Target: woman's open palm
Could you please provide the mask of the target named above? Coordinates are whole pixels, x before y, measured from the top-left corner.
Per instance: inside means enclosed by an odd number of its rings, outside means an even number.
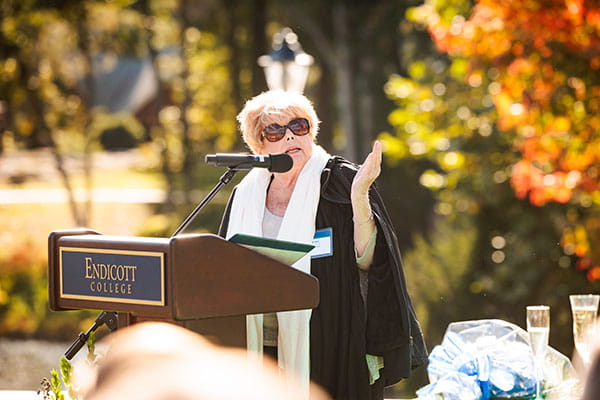
[[[381,171],[382,151],[382,146],[379,141],[375,141],[371,152],[367,156],[364,162],[355,176],[352,185],[352,192],[355,194],[366,194],[373,183],[379,175]]]

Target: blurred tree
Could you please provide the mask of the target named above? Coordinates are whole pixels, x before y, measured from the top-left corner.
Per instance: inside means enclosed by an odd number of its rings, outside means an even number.
[[[11,111],[6,125],[9,130],[29,147],[50,146],[55,159],[55,164],[69,195],[69,200],[75,224],[83,224],[86,220],[85,212],[75,202],[71,180],[65,165],[65,160],[58,132],[68,130],[77,131],[76,117],[81,111],[81,102],[78,96],[69,97],[73,92],[77,76],[70,76],[66,70],[57,68],[61,58],[67,54],[73,53],[76,46],[74,42],[75,32],[50,5],[31,1],[19,3],[6,0],[1,3],[2,17],[1,41],[2,45],[2,93],[8,109]],[[55,40],[58,36],[62,40]]]
[[[201,31],[197,26],[211,9],[210,5],[201,7],[190,1],[151,0],[139,2],[128,0],[114,1],[34,0],[23,2],[2,0],[0,7],[2,13],[0,63],[3,109],[2,115],[11,134],[28,147],[50,146],[55,156],[57,167],[69,192],[72,212],[77,225],[87,225],[91,211],[92,156],[99,143],[98,118],[120,110],[110,102],[127,103],[114,95],[119,94],[115,84],[130,85],[122,77],[128,72],[122,65],[125,59],[141,65],[149,58],[154,66],[154,79],[158,80],[155,117],[150,119],[149,129],[152,146],[159,148],[163,155],[163,165],[170,201],[175,186],[181,183],[186,204],[190,205],[197,156],[213,149],[228,150],[238,141],[235,135],[235,107],[240,101],[238,92],[233,98],[231,88],[243,87],[241,78],[231,79],[230,69],[232,55],[222,39],[207,31]],[[87,198],[83,204],[75,202],[73,186],[64,158],[76,153],[81,161]],[[132,94],[122,92],[119,96],[129,98]],[[219,9],[220,2],[213,2],[212,7]],[[124,111],[136,111],[130,107]]]
[[[274,6],[274,11],[282,23],[291,26],[299,36],[306,51],[315,57],[315,65],[320,75],[319,84],[326,88],[317,93],[316,102],[322,116],[325,142],[334,145],[331,150],[342,154],[352,161],[360,162],[370,148],[379,131],[387,129],[385,116],[390,110],[390,104],[379,95],[388,75],[401,69],[401,51],[404,38],[397,26],[407,8],[414,2],[383,0],[373,1],[348,1],[338,0],[328,2],[312,1],[301,2],[281,1]],[[309,86],[306,93],[312,94]]]
[[[104,111],[106,105],[98,101],[97,75],[100,69],[111,69],[117,56],[138,54],[140,39],[137,32],[143,32],[141,19],[126,9],[132,1],[108,2],[101,1],[47,0],[30,0],[22,2],[3,0],[0,4],[2,23],[0,31],[0,63],[2,94],[8,113],[6,124],[8,132],[28,148],[48,145],[55,159],[55,163],[69,196],[69,202],[75,225],[88,225],[91,214],[92,168],[92,153],[98,144],[99,132],[95,132],[94,122]],[[86,198],[83,204],[76,202],[72,180],[74,169],[67,166],[67,159],[81,160]]]
[[[88,226],[92,210],[92,141],[90,137],[90,127],[94,117],[93,112],[94,103],[93,103],[96,93],[94,79],[94,65],[92,51],[93,42],[88,27],[90,23],[89,13],[90,9],[93,4],[89,5],[84,2],[74,1],[64,1],[62,5],[62,15],[66,17],[65,20],[74,28],[76,35],[76,48],[80,54],[80,58],[84,71],[79,83],[81,92],[80,98],[81,108],[78,120],[83,143],[83,150],[82,154],[84,182],[86,196],[80,213],[83,217],[78,221],[80,226]]]
[[[248,0],[243,2],[228,0],[207,0],[199,4],[195,2],[187,12],[196,26],[215,35],[221,44],[228,48],[229,55],[227,64],[230,72],[231,89],[229,95],[234,103],[236,110],[240,110],[246,100],[267,88],[262,68],[257,64],[257,58],[265,52],[269,46],[266,29],[267,25],[267,19],[277,1],[269,0]],[[239,141],[236,146],[241,147]]]
[[[574,109],[556,106],[568,86],[568,78],[558,92],[546,91],[549,101],[543,104],[544,95],[527,92],[551,87],[542,83],[575,74],[572,64],[585,64],[587,55],[577,59],[577,54],[571,53],[568,60],[563,58],[545,61],[554,68],[530,65],[524,76],[514,66],[514,55],[504,40],[515,37],[535,43],[525,19],[516,18],[513,12],[529,10],[527,21],[542,21],[544,17],[528,7],[538,3],[537,11],[548,10],[550,1],[543,7],[537,2],[496,2],[483,0],[473,7],[470,1],[430,2],[408,11],[407,18],[426,25],[436,44],[450,54],[432,52],[421,60],[411,64],[405,76],[392,75],[385,88],[387,95],[396,102],[398,108],[389,114],[389,121],[395,128],[394,134],[381,134],[388,158],[402,160],[427,160],[433,164],[420,175],[420,183],[436,194],[437,230],[445,233],[433,233],[431,247],[419,240],[414,254],[409,255],[411,268],[426,276],[445,276],[435,290],[430,283],[419,285],[417,297],[426,299],[427,325],[430,340],[440,338],[448,322],[461,319],[501,318],[523,325],[525,304],[543,302],[553,306],[553,319],[561,326],[569,326],[570,316],[566,294],[576,291],[589,291],[598,286],[586,282],[585,274],[575,273],[568,268],[577,262],[577,255],[564,245],[565,228],[583,214],[581,198],[589,198],[587,210],[593,210],[591,193],[578,186],[579,180],[571,182],[571,204],[557,201],[558,179],[543,178],[564,170],[563,158],[572,151],[565,139],[570,138],[578,143],[577,152],[585,151],[580,129],[534,132],[521,129],[529,125],[544,126],[553,121],[577,120]],[[555,203],[527,202],[521,194],[519,169],[523,162],[545,171],[539,178],[553,195],[544,199]],[[569,355],[573,346],[569,329],[552,331],[552,344]],[[528,158],[528,138],[536,138],[536,153],[544,162]],[[523,53],[530,59],[545,59],[537,48],[529,47]],[[524,120],[530,109],[537,109],[537,119]],[[555,153],[543,154],[550,150],[540,143],[553,143]],[[516,92],[530,98],[526,106],[521,98],[515,100]],[[461,252],[453,254],[440,251],[453,246]],[[592,128],[587,134],[590,139],[599,136]],[[531,185],[526,191],[536,190]]]
[[[161,1],[149,0],[144,3],[143,11],[146,15],[149,30],[148,45],[149,51],[159,84],[156,105],[157,120],[150,130],[152,139],[160,146],[163,159],[162,167],[168,190],[168,208],[172,209],[176,177],[181,174],[185,205],[189,207],[192,202],[191,194],[196,184],[195,174],[198,156],[216,148],[222,151],[230,149],[236,143],[235,108],[236,101],[231,96],[232,80],[228,67],[231,56],[230,51],[217,36],[196,26],[206,16],[196,10],[196,3],[188,1]],[[201,11],[212,12],[211,8],[203,7]]]
[[[438,48],[455,58],[466,60],[466,79],[475,82],[489,68],[494,68],[493,85],[489,91],[497,113],[497,126],[503,132],[512,135],[511,141],[519,156],[512,165],[510,179],[517,197],[526,198],[535,206],[542,206],[550,202],[568,204],[561,242],[565,253],[577,257],[577,268],[587,271],[588,280],[600,280],[600,253],[594,244],[600,237],[599,211],[600,199],[599,173],[600,168],[600,6],[597,2],[578,0],[507,2],[492,0],[480,0],[467,15],[454,6],[436,8],[432,1],[413,11],[413,16],[426,24]]]

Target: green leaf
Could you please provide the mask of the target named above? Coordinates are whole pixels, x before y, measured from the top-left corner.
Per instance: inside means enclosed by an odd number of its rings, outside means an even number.
[[[422,61],[419,61],[412,63],[408,70],[409,74],[412,78],[416,80],[420,80],[425,76],[426,70],[426,66],[424,62]]]
[[[64,383],[67,388],[70,386],[71,382],[72,365],[71,364],[65,357],[61,357],[60,360],[60,368],[62,376],[62,378]]]
[[[51,381],[50,379],[52,393],[54,393],[56,399],[59,399],[62,389],[62,385],[58,372],[54,369],[52,369],[51,372]]]
[[[92,331],[89,336],[86,344],[87,344],[88,353],[87,358],[90,362],[94,362],[96,358],[95,349],[95,343],[96,341],[95,332]]]
[[[452,61],[452,63],[450,67],[450,73],[453,78],[460,81],[461,80],[465,80],[468,67],[468,61],[464,59],[458,58],[457,58]]]

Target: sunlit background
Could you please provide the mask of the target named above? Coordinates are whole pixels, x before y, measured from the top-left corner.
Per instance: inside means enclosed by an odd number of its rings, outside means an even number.
[[[476,1],[456,0],[397,1],[176,0],[0,0],[0,340],[34,339],[68,342],[92,323],[95,312],[50,312],[47,303],[47,236],[53,230],[83,226],[111,235],[169,236],[225,171],[203,165],[206,153],[245,151],[234,120],[244,101],[267,88],[264,72],[256,59],[272,50],[272,38],[285,27],[291,27],[304,51],[314,57],[304,92],[314,103],[322,122],[319,141],[327,150],[360,163],[377,137],[385,146],[384,168],[378,183],[398,232],[408,283],[429,348],[439,343],[449,322],[485,318],[499,318],[524,326],[526,304],[548,304],[552,311],[550,344],[570,357],[573,349],[568,294],[600,292],[600,6],[585,0]],[[198,216],[191,229],[215,233],[230,190],[229,186]],[[412,396],[427,381],[423,370],[387,394]],[[0,378],[10,374],[0,354]],[[15,388],[1,381],[0,389]]]

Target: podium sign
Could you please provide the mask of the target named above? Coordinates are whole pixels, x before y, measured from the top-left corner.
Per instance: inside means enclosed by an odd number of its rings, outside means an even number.
[[[59,272],[60,280],[60,297],[66,299],[99,300],[122,303],[136,304],[157,305],[161,306],[165,304],[164,272],[164,254],[160,252],[115,250],[105,250],[93,248],[60,247]]]

